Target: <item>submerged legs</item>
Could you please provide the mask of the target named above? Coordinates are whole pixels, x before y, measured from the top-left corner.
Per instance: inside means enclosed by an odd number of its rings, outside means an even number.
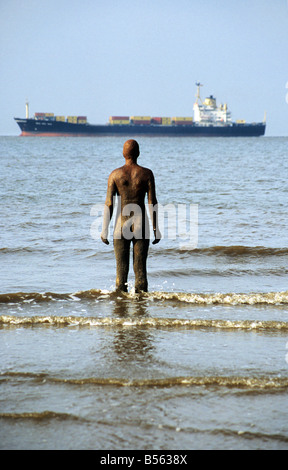
[[[130,240],[122,239],[114,239],[114,249],[116,260],[116,290],[127,292],[128,288],[127,284],[129,269],[130,247],[131,241],[133,244],[133,267],[135,275],[135,292],[141,292],[139,291],[147,292],[148,288],[147,273],[147,260],[149,244],[149,240],[143,239],[134,239]]]

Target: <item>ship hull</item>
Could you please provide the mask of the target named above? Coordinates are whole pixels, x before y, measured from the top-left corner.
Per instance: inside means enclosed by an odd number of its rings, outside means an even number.
[[[195,124],[186,126],[168,125],[167,126],[161,125],[102,125],[78,124],[56,121],[14,118],[21,130],[21,136],[36,136],[57,137],[66,136],[85,137],[89,136],[93,137],[110,136],[160,136],[183,137],[258,137],[265,135],[265,123],[241,124],[237,124],[217,126],[203,126]]]

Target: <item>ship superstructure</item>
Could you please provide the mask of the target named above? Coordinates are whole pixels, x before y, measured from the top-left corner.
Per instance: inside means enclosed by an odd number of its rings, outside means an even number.
[[[197,89],[196,100],[193,107],[194,115],[194,122],[199,125],[220,125],[232,125],[231,113],[228,109],[227,103],[217,106],[216,102],[216,98],[212,95],[206,98],[203,103],[200,94],[200,87],[202,86],[198,81],[197,85]]]

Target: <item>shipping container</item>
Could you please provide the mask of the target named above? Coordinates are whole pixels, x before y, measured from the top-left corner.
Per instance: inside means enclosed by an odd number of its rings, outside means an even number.
[[[173,117],[172,119],[172,123],[176,125],[192,125],[193,123],[193,118],[191,117]]]
[[[35,117],[53,117],[54,115],[54,113],[45,113],[41,112],[40,114],[40,112],[36,112],[35,115]]]
[[[135,125],[151,125],[151,121],[146,121],[142,120],[138,121],[139,120],[134,120],[131,122]]]
[[[149,116],[132,116],[130,119],[133,124],[138,125],[150,125],[151,123],[151,117]]]
[[[162,125],[171,125],[171,118],[169,117],[170,118],[166,117],[162,117]]]
[[[134,121],[149,121],[149,122],[151,121],[151,117],[149,116],[132,116],[130,119]]]
[[[174,117],[173,116],[172,121],[183,121],[183,122],[185,121],[190,122],[188,121],[193,121],[193,118],[191,117]]]
[[[152,117],[151,119],[151,123],[156,124],[162,124],[162,117]]]
[[[110,122],[110,125],[129,125],[130,123],[130,121],[128,120],[114,120]]]
[[[77,123],[82,124],[88,123],[87,122],[87,117],[85,116],[78,116],[77,119]]]
[[[130,120],[129,116],[110,116],[109,118],[109,122],[116,121],[128,121]]]
[[[35,113],[34,117],[36,118],[34,119],[41,120],[45,119],[45,113],[40,112],[36,112],[38,113]]]
[[[65,116],[56,116],[56,121],[66,122],[65,121]]]
[[[67,118],[67,122],[72,123],[77,123],[77,116],[68,116]]]
[[[109,123],[115,125],[125,124],[124,125],[130,124],[130,120],[129,116],[110,116],[109,119]]]

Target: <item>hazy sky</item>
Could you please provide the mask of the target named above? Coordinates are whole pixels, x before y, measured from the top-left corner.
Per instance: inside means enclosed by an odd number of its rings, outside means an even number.
[[[76,0],[0,0],[0,135],[18,135],[20,131],[13,117],[25,117],[25,100],[29,99],[31,116],[36,112],[53,112],[58,115],[86,115],[90,123],[106,123],[111,115],[192,116],[196,90],[195,82],[200,81],[204,85],[201,90],[202,98],[213,93],[219,103],[227,102],[233,118],[249,121],[262,121],[267,110],[267,136],[288,135],[288,0]]]

